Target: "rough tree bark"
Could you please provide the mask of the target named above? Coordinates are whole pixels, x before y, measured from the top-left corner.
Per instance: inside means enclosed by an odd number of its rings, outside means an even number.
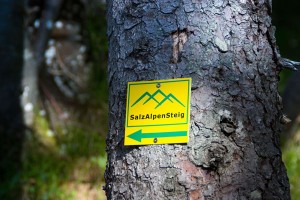
[[[281,99],[277,91],[278,75],[284,62],[289,60],[281,58],[275,44],[274,29],[271,23],[271,0],[213,0],[142,0],[113,0],[108,2],[109,70],[109,131],[107,142],[108,163],[105,175],[106,179],[105,191],[108,199],[289,199],[289,185],[285,168],[282,162],[278,136],[280,130],[281,108]],[[126,91],[127,81],[134,81],[176,78],[178,77],[192,77],[190,141],[187,145],[157,145],[128,147],[124,146],[124,130]]]
[[[0,80],[0,199],[18,199],[20,196],[20,178],[21,160],[22,146],[24,135],[24,129],[22,112],[20,104],[21,87],[23,55],[23,36],[24,10],[24,2],[19,0],[0,0]]]

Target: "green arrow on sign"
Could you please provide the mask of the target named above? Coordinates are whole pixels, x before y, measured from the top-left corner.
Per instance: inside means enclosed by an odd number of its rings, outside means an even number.
[[[172,137],[187,136],[187,131],[168,132],[163,132],[147,133],[142,133],[142,129],[141,129],[127,136],[128,137],[139,142],[144,138],[155,138]]]

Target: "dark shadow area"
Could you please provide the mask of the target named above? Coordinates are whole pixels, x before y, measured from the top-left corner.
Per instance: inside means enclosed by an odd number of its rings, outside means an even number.
[[[0,2],[0,45],[0,94],[0,199],[11,200],[9,199],[15,200],[21,198],[21,168],[22,146],[24,138],[24,130],[22,110],[20,104],[21,86],[23,58],[23,43],[24,5],[23,1],[15,0],[8,1],[2,0]]]
[[[300,2],[295,0],[290,0],[285,2],[278,0],[273,0],[273,11],[272,15],[273,25],[276,26],[276,40],[280,50],[281,55],[292,60],[300,60],[300,39],[299,35],[300,31],[300,25],[299,21],[300,17],[298,10],[300,6]],[[292,73],[295,73],[290,70],[282,70],[280,77],[281,79],[279,87],[279,91],[284,94],[285,87]]]
[[[279,92],[281,93],[283,104],[283,112],[292,122],[284,126],[281,135],[281,143],[283,156],[283,160],[287,169],[290,185],[292,199],[299,199],[300,193],[300,144],[300,122],[299,118],[300,110],[300,71],[283,70],[280,75]],[[283,57],[288,58],[292,60],[299,61],[300,59],[300,13],[299,14],[300,1],[294,0],[285,1],[273,0],[273,23],[276,27],[276,34],[277,44]]]
[[[299,21],[300,17],[298,10],[300,6],[300,2],[295,0],[291,0],[287,2],[276,0],[273,3],[273,23],[276,27],[276,39],[282,56],[296,61],[300,60],[300,25]],[[282,97],[283,105],[283,113],[292,121],[284,127],[282,137],[282,143],[284,143],[292,137],[295,131],[295,127],[299,123],[299,119],[297,119],[300,113],[300,72],[285,69],[280,73],[280,78],[279,91]]]
[[[300,18],[299,8],[300,6],[300,2],[296,0],[283,1],[277,0],[273,0],[273,12],[272,17],[273,23],[276,27],[276,36],[277,44],[280,48],[280,53],[281,51],[282,56],[287,57],[293,60],[299,60],[300,40],[299,36],[300,28],[299,18]]]

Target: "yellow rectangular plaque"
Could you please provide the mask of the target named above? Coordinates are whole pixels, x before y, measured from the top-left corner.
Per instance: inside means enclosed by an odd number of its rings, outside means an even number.
[[[126,113],[125,130],[125,139],[124,141],[125,145],[139,145],[160,144],[183,143],[187,143],[189,138],[190,103],[191,83],[191,78],[179,78],[177,79],[133,82],[128,82],[127,93]]]

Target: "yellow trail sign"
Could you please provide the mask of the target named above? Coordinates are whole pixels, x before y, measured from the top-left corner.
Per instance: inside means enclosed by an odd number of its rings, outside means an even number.
[[[124,141],[125,145],[138,145],[159,144],[182,143],[187,143],[189,136],[190,104],[191,82],[191,78],[179,78],[177,79],[133,82],[128,82],[127,93],[126,113],[125,130],[125,139]]]

